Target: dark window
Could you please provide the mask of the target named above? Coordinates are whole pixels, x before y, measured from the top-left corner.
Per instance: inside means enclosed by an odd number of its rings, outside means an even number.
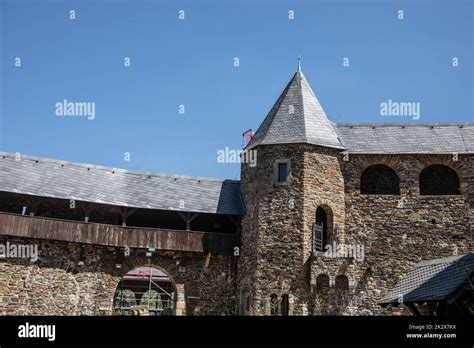
[[[320,242],[317,242],[316,251],[324,251],[327,244],[328,238],[327,239],[328,219],[327,214],[325,210],[321,207],[318,207],[316,211],[316,225],[322,226],[322,235],[316,234],[315,238],[321,237],[320,238]]]
[[[316,280],[316,290],[318,294],[323,295],[327,295],[329,292],[329,286],[330,280],[328,275],[322,274],[318,276]]]
[[[284,316],[288,316],[289,314],[289,297],[287,294],[283,294],[285,295],[282,295],[281,304],[281,315]]]
[[[335,281],[336,291],[339,291],[344,292],[349,290],[349,282],[347,276],[343,275],[338,275]]]
[[[275,294],[271,294],[270,299],[270,315],[276,316],[277,314],[278,316],[278,296]]]
[[[241,289],[240,296],[240,303],[239,314],[242,315],[246,315],[250,310],[250,294],[248,290],[246,289]]]
[[[278,171],[277,176],[278,174],[277,181],[277,182],[282,183],[287,182],[288,170],[288,164],[286,163],[278,163]]]
[[[347,305],[348,303],[349,286],[349,282],[347,276],[343,275],[338,275],[336,278],[335,282],[336,294],[336,300],[339,305]]]
[[[459,179],[457,173],[452,169],[446,166],[442,165],[430,165],[421,171],[419,179],[420,181],[420,195],[454,195],[459,194]]]
[[[378,165],[373,165],[364,170],[361,176],[361,194],[399,195],[400,194],[399,183],[399,179],[397,175],[394,170],[389,167],[385,165],[377,164]]]

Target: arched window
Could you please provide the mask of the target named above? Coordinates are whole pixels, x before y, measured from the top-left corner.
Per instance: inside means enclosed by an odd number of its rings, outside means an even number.
[[[360,189],[362,194],[370,194],[393,195],[400,195],[399,183],[399,179],[397,175],[394,170],[387,166],[380,164],[370,166],[364,170],[361,176],[361,185]]]
[[[239,314],[242,315],[246,315],[249,313],[250,309],[251,298],[250,297],[250,293],[249,289],[245,288],[242,288],[240,291],[240,301]]]
[[[284,316],[288,316],[289,314],[289,295],[287,294],[286,294],[282,295],[282,296],[280,308],[281,308],[281,315]]]
[[[343,275],[338,275],[335,280],[336,296],[337,303],[340,305],[344,305],[348,303],[349,286],[349,282],[347,276]]]
[[[347,276],[343,275],[338,275],[335,281],[336,291],[348,291],[349,289],[349,282]]]
[[[278,316],[278,298],[277,294],[271,294],[270,299],[270,315],[276,316],[277,314]]]
[[[327,230],[328,220],[327,215],[324,209],[320,207],[318,207],[316,211],[316,225],[321,226],[322,226],[322,233],[320,237],[321,240],[320,245],[318,241],[318,248],[317,246],[318,251],[324,251],[325,246],[327,243]]]
[[[324,251],[326,245],[331,243],[332,233],[332,227],[333,217],[332,210],[327,206],[319,206],[316,210],[315,227],[313,239],[315,244],[313,249],[316,251]]]
[[[328,275],[322,274],[316,278],[316,290],[318,294],[323,295],[327,295],[329,292],[329,284],[330,280]]]
[[[249,313],[250,312],[251,302],[251,297],[250,293],[247,293],[245,299],[245,309],[246,313]]]
[[[420,183],[420,195],[454,195],[459,194],[459,179],[457,173],[452,169],[444,165],[435,164],[428,166],[421,171],[419,179]]]

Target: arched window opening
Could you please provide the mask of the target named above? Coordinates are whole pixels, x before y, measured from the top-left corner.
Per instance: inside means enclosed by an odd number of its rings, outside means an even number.
[[[251,298],[250,293],[248,293],[245,298],[245,307],[246,313],[249,313],[250,312]]]
[[[137,302],[142,306],[146,306],[148,310],[149,315],[166,315],[173,314],[175,305],[174,284],[168,275],[159,269],[148,267],[138,267],[127,273],[123,277],[120,281],[114,296],[113,313],[116,315],[132,315]]]
[[[335,280],[336,296],[337,303],[340,305],[347,305],[348,303],[349,287],[349,282],[347,276],[343,275],[338,275]]]
[[[281,315],[284,316],[288,316],[289,314],[289,295],[287,294],[283,294],[285,295],[282,295],[281,303],[280,308],[281,306]]]
[[[322,274],[316,278],[316,290],[319,295],[327,295],[329,292],[329,286],[330,280],[328,275]]]
[[[325,250],[325,246],[331,243],[332,225],[333,218],[332,211],[329,207],[325,206],[319,206],[316,210],[315,224],[313,228],[313,236],[314,250],[321,252]]]
[[[397,175],[394,170],[387,166],[381,164],[377,164],[369,167],[364,170],[361,176],[361,186],[360,188],[361,194],[368,194],[391,195],[400,195],[399,180]]]
[[[452,169],[447,166],[443,165],[436,164],[428,166],[421,171],[419,179],[420,185],[420,195],[456,195],[460,193],[459,188],[459,178],[456,172]]]
[[[251,307],[251,297],[250,290],[246,288],[242,288],[240,291],[240,299],[239,314],[241,315],[245,315],[249,314]]]
[[[270,299],[270,315],[274,316],[278,315],[278,298],[277,294],[271,294]]]

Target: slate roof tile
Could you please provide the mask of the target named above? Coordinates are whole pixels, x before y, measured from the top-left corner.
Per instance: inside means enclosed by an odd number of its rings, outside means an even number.
[[[457,124],[380,124],[376,125],[356,124],[337,124],[335,128],[340,140],[348,153],[375,154],[431,154],[474,153],[474,124]]]
[[[258,129],[246,148],[248,150],[260,145],[275,144],[306,143],[342,149],[343,148],[332,125],[321,106],[305,77],[299,69],[294,75]]]
[[[331,123],[302,72],[298,70],[294,75],[258,129],[246,148],[248,150],[260,145],[277,144],[305,143],[341,149],[349,153],[372,154],[431,154],[474,153],[474,123],[454,124],[341,124]]]
[[[448,298],[458,289],[466,283],[468,278],[474,271],[474,253],[463,255],[455,256],[419,262],[412,270],[408,272],[404,279],[379,301],[379,304],[397,304],[399,300],[401,294],[405,303],[412,302],[435,301],[444,300]]]
[[[134,172],[121,169],[27,156],[22,155],[20,161],[15,161],[15,154],[0,152],[0,191],[11,192],[36,196],[59,198],[129,207],[168,210],[236,215],[241,215],[245,211],[240,191],[240,181],[214,179],[142,172]],[[179,204],[184,201],[184,207]]]

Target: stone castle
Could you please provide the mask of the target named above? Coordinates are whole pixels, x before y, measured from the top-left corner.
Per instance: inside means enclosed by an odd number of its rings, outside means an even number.
[[[375,315],[392,313],[389,307],[383,307],[378,303],[420,260],[472,253],[472,234],[474,191],[474,124],[334,124],[329,120],[302,72],[298,69],[244,150],[244,156],[250,152],[257,162],[241,164],[241,181],[146,173],[0,152],[0,247],[0,313],[4,315],[122,315]]]

